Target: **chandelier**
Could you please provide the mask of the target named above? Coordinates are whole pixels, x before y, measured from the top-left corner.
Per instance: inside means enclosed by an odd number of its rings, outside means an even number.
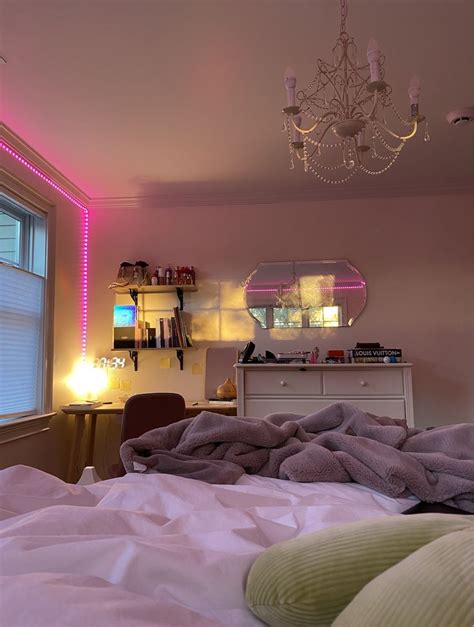
[[[385,81],[384,58],[375,40],[369,40],[367,52],[367,64],[361,65],[357,58],[357,48],[352,37],[346,32],[347,0],[341,0],[341,16],[340,33],[332,52],[332,63],[318,59],[316,75],[306,89],[296,91],[296,76],[289,67],[286,73],[285,80],[288,102],[283,110],[284,122],[282,131],[287,134],[290,154],[290,169],[294,169],[296,161],[302,161],[305,172],[310,172],[324,182],[334,184],[343,183],[352,178],[357,171],[370,175],[377,175],[385,172],[394,164],[408,140],[415,136],[420,125],[426,118],[419,113],[420,80],[415,76],[410,80],[408,91],[411,109],[407,118],[403,117],[392,101],[390,85]],[[424,140],[430,141],[426,122]],[[387,118],[394,119],[395,129],[391,127]]]

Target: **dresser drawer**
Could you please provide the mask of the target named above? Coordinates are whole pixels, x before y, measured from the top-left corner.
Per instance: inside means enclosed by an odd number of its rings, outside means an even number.
[[[322,394],[322,380],[321,373],[307,370],[289,371],[288,370],[280,372],[273,370],[267,371],[250,371],[245,374],[245,392],[246,396],[266,395],[277,396],[310,395],[318,395]]]
[[[400,396],[404,394],[403,377],[402,371],[388,368],[385,370],[373,370],[326,372],[323,373],[324,381],[324,395],[349,396],[362,396],[395,395]]]
[[[245,415],[252,417],[264,417],[271,413],[293,413],[303,415],[307,415],[343,399],[300,399],[302,398],[290,399],[285,398],[273,399],[253,398],[245,400]],[[366,399],[348,398],[343,400],[358,407],[363,411],[369,413],[379,416],[387,416],[393,418],[402,419],[406,419],[405,402],[401,399]]]

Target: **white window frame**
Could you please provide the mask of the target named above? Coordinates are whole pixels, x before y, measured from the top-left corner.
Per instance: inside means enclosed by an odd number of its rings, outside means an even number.
[[[0,427],[6,427],[15,423],[22,423],[44,418],[52,413],[52,403],[53,326],[54,304],[54,252],[55,230],[55,206],[21,181],[6,171],[2,171],[2,181],[0,185],[0,193],[7,206],[6,212],[18,217],[24,211],[44,219],[46,234],[45,272],[44,277],[45,282],[43,312],[43,340],[42,345],[43,363],[43,381],[40,407],[37,414],[20,416],[2,421]],[[20,255],[29,257],[31,264],[34,258],[34,251],[32,245],[32,238],[29,239],[30,246],[29,250],[23,249]],[[27,226],[32,223],[28,215],[23,213]],[[27,244],[26,237],[21,244],[24,248]],[[17,264],[9,264],[20,268]],[[0,435],[0,442],[4,439]]]

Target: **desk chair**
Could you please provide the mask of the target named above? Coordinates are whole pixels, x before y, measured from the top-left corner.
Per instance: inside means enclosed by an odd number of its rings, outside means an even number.
[[[153,429],[166,426],[183,419],[186,417],[186,407],[184,398],[180,395],[175,393],[145,393],[135,395],[129,398],[126,402],[124,407],[122,420],[121,443],[129,439],[138,437],[144,433]],[[117,468],[112,469],[118,476],[122,476],[126,473],[121,461]]]

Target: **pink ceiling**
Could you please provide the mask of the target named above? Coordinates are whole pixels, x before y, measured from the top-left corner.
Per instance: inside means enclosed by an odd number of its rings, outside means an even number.
[[[280,133],[281,107],[285,105],[283,74],[288,63],[294,67],[303,84],[309,82],[316,57],[328,58],[338,32],[339,9],[337,0],[29,0],[3,0],[0,52],[9,62],[0,66],[2,94],[2,120],[91,197],[127,197],[182,191],[216,193],[280,190],[290,192],[298,187],[322,192],[324,185],[302,172],[290,172],[284,136]],[[424,143],[421,135],[411,142],[389,174],[375,178],[355,177],[349,185],[355,195],[370,186],[375,189],[418,188],[465,187],[473,184],[474,159],[473,152],[474,127],[450,128],[443,116],[457,104],[474,104],[474,84],[472,71],[474,7],[472,0],[350,0],[348,25],[363,58],[369,37],[375,36],[385,54],[387,76],[401,109],[408,107],[406,88],[413,71],[422,79],[422,107],[429,120],[432,142]]]

